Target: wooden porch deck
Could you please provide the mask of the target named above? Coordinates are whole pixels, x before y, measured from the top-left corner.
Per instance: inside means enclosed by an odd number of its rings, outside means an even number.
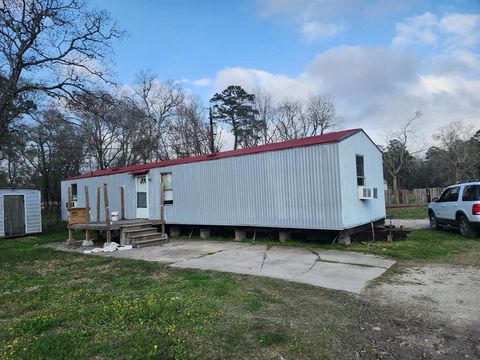
[[[151,219],[128,219],[126,220],[120,220],[112,222],[109,224],[105,222],[92,222],[88,223],[76,224],[68,225],[69,229],[76,230],[104,231],[105,230],[119,230],[125,228],[143,225],[149,225],[154,226],[161,225],[164,221],[157,219],[149,220]]]
[[[121,245],[125,245],[127,240],[133,240],[133,245],[139,246],[143,244],[154,244],[158,242],[169,241],[165,233],[165,218],[164,205],[163,184],[160,177],[160,219],[125,219],[125,192],[124,185],[120,186],[120,215],[120,220],[115,221],[111,221],[114,214],[110,212],[108,197],[107,184],[103,183],[104,197],[104,205],[105,221],[100,221],[100,187],[97,187],[96,215],[97,221],[91,222],[90,208],[89,203],[89,191],[87,186],[85,186],[85,205],[83,208],[79,207],[73,207],[73,195],[71,186],[68,187],[68,202],[67,206],[68,216],[68,238],[67,243],[74,243],[73,234],[73,230],[81,230],[85,231],[85,240],[82,245],[87,246],[94,245],[89,235],[90,231],[105,231],[107,243],[111,241],[112,231],[119,231]],[[161,234],[159,239],[157,233],[156,226],[161,226]]]

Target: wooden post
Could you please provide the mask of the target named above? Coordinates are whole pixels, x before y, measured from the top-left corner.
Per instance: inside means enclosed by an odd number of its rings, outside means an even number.
[[[105,183],[103,184],[104,196],[105,218],[106,228],[106,234],[107,242],[111,242],[110,222],[110,214],[108,198],[108,191],[107,184]]]
[[[164,204],[164,186],[162,182],[161,181],[161,174],[160,176],[160,214],[161,226],[161,230],[162,234],[165,234],[165,223]]]
[[[90,222],[90,213],[89,194],[88,187],[86,186],[84,187],[85,195],[85,207],[87,215],[86,219],[86,223],[89,224]],[[89,237],[89,231],[87,228],[85,231],[85,240],[86,240],[85,244],[90,240]]]
[[[104,196],[104,206],[105,208],[109,207],[108,196],[108,191],[107,184],[105,183],[103,184]]]
[[[120,193],[121,211],[121,220],[125,220],[126,217],[125,212],[125,188],[123,184],[121,187],[120,185]]]
[[[73,208],[73,199],[72,188],[70,185],[68,188],[68,194],[67,207],[69,210],[72,206]]]
[[[73,200],[72,189],[70,185],[68,188],[67,213],[68,211],[68,223],[70,220],[71,212],[70,212],[73,205]],[[68,224],[67,226],[68,228],[68,241],[67,239],[68,244],[73,244],[74,240],[73,237],[73,231],[70,226],[69,222]]]
[[[87,214],[87,224],[90,223],[90,212],[89,195],[89,191],[87,186],[85,186],[85,206]]]
[[[110,224],[110,220],[109,207],[106,207],[105,210],[106,229],[106,236],[107,242],[111,242],[111,235]]]
[[[375,232],[374,225],[373,221],[371,221],[371,225],[372,237],[372,242],[375,242]]]
[[[96,220],[98,224],[100,221],[100,199],[101,201],[100,194],[100,187],[97,187],[97,192],[96,213]]]

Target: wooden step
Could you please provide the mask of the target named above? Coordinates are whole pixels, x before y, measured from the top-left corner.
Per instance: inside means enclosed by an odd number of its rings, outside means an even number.
[[[141,240],[136,240],[132,242],[132,246],[136,248],[155,245],[164,244],[168,242],[168,238],[164,237],[162,237],[160,233],[159,236]]]
[[[129,236],[130,241],[133,242],[139,240],[147,240],[153,238],[157,238],[161,236],[161,233],[155,232],[157,233],[142,234],[138,234]]]
[[[158,232],[157,228],[150,227],[148,228],[144,227],[146,228],[132,229],[124,230],[124,232],[126,236],[130,236],[145,233],[156,233]]]
[[[142,227],[148,227],[152,226],[152,222],[150,221],[138,221],[140,222],[136,222],[129,224],[123,224],[121,225],[123,229],[130,229]]]

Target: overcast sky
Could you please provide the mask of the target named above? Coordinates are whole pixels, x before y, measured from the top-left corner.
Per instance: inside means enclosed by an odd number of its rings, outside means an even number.
[[[461,120],[480,129],[480,0],[444,1],[384,0],[380,1],[326,0],[290,0],[202,1],[92,0],[94,6],[108,9],[130,36],[117,45],[115,70],[121,83],[132,84],[139,70],[149,70],[163,80],[176,80],[206,101],[216,92],[231,84],[241,85],[250,90],[260,85],[277,97],[301,98],[311,93],[330,94],[333,98],[346,128],[362,127],[379,143],[384,143],[387,132],[403,123],[417,111],[424,113],[417,123],[417,144],[431,143],[431,136],[437,129],[453,120]]]

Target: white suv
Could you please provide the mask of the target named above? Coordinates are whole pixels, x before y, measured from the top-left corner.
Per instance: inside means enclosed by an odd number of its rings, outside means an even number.
[[[434,199],[428,206],[428,211],[430,222],[431,229],[439,229],[443,226],[449,226],[458,227],[462,235],[468,237],[476,237],[480,227],[480,180],[476,180],[450,186],[446,188],[438,199]]]

